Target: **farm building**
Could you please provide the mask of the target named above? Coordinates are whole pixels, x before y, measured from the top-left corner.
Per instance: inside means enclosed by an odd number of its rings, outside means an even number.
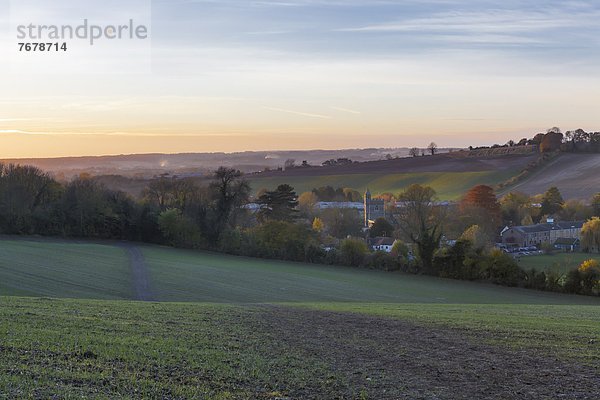
[[[554,244],[555,248],[566,252],[573,252],[577,251],[580,247],[580,239],[576,238],[558,238],[555,242]]]
[[[559,239],[579,239],[584,221],[575,221],[555,222],[550,217],[546,223],[534,224],[536,225],[506,227],[501,234],[503,244],[521,247],[538,246],[544,244],[554,244]]]

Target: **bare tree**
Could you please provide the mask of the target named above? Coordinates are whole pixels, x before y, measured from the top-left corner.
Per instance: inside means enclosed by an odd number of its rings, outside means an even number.
[[[431,155],[435,155],[437,151],[438,147],[436,143],[435,142],[431,142],[427,148],[430,151]]]
[[[415,157],[419,156],[420,150],[419,148],[415,147],[414,147],[409,150],[409,155],[413,157]]]
[[[285,170],[290,169],[295,167],[296,160],[294,159],[287,159],[284,164]]]
[[[553,127],[549,129],[547,129],[547,133],[562,133],[561,129],[558,127]]]

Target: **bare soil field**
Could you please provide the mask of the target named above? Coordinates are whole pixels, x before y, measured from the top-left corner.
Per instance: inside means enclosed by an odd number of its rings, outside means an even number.
[[[558,187],[565,199],[576,199],[589,200],[592,196],[600,191],[600,154],[561,154],[561,155],[520,183],[510,188],[511,191],[520,191],[532,195],[545,192],[549,187],[554,186]]]
[[[343,384],[333,387],[308,382],[305,387],[289,388],[289,398],[315,399],[334,398],[414,399],[556,399],[595,399],[597,385],[600,380],[600,371],[591,367],[565,362],[530,351],[515,350],[487,344],[466,335],[464,330],[427,327],[410,322],[356,314],[296,309],[274,306],[266,306],[259,315],[260,329],[266,332],[283,347],[278,351],[288,349],[306,354],[307,358],[318,358],[329,366]]]

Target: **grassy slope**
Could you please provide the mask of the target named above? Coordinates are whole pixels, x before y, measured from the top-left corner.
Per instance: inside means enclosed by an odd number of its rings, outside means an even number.
[[[347,268],[293,263],[246,258],[154,247],[144,247],[143,252],[151,272],[158,299],[165,301],[230,302],[247,303],[280,302],[310,302],[315,301],[350,302],[423,303],[471,303],[486,304],[490,303],[521,304],[600,304],[600,299],[577,296],[567,296],[550,293],[419,276]]]
[[[581,265],[582,262],[589,259],[596,259],[600,261],[600,256],[596,254],[578,253],[561,253],[553,255],[527,256],[520,257],[519,264],[523,269],[529,270],[529,269],[533,268],[539,271],[556,271],[561,273],[565,273]]]
[[[372,193],[377,194],[387,192],[398,193],[413,183],[432,186],[442,200],[454,200],[459,198],[469,189],[478,184],[494,185],[504,181],[518,172],[514,171],[491,171],[469,172],[431,172],[388,174],[359,174],[310,176],[305,177],[299,176],[269,177],[251,179],[251,186],[255,192],[263,188],[273,188],[282,183],[287,183],[294,187],[298,193],[309,191],[314,188],[329,185],[333,187],[349,187],[362,192],[368,187]]]
[[[451,303],[562,304],[600,304],[600,299],[577,296],[566,296],[550,293],[426,277],[348,268],[294,263],[238,257],[161,247],[143,246],[142,250],[149,269],[151,285],[159,300],[232,303],[305,302]],[[110,299],[132,299],[132,284],[127,257],[121,248],[110,245],[3,240],[0,243],[0,295],[10,295]]]
[[[111,299],[132,299],[128,259],[124,251],[114,246],[91,244],[44,242],[1,239],[0,244],[0,295],[42,296]]]

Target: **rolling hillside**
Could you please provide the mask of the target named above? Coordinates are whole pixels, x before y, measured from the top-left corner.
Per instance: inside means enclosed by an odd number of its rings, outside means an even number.
[[[457,200],[469,189],[478,184],[497,185],[520,173],[528,164],[536,159],[537,155],[517,155],[461,157],[451,154],[441,154],[433,156],[369,162],[344,166],[297,168],[282,172],[270,172],[254,175],[249,178],[255,192],[263,188],[273,188],[282,183],[289,183],[300,193],[322,186],[329,185],[333,187],[349,187],[362,192],[368,187],[374,195],[386,192],[398,193],[411,184],[416,183],[432,186],[442,200]],[[557,186],[565,199],[578,199],[587,200],[600,191],[600,154],[577,154],[563,153],[535,171],[524,180],[499,192],[500,195],[513,191],[519,191],[532,195],[543,193],[551,186]]]
[[[575,199],[588,200],[594,195],[600,191],[600,154],[581,154],[563,153],[542,168],[531,175],[526,179],[518,184],[509,189],[519,191],[532,195],[542,193],[544,193],[549,187],[554,186],[558,187],[565,199]]]
[[[255,192],[263,188],[272,188],[282,183],[291,184],[299,193],[312,190],[313,188],[328,185],[335,187],[349,187],[362,192],[368,187],[374,195],[386,192],[398,193],[411,184],[416,183],[432,186],[442,200],[454,200],[459,198],[469,189],[478,184],[496,185],[521,172],[532,161],[538,157],[533,154],[484,157],[466,157],[455,154],[438,154],[440,155],[369,162],[340,166],[297,168],[282,172],[268,172],[248,177]]]

